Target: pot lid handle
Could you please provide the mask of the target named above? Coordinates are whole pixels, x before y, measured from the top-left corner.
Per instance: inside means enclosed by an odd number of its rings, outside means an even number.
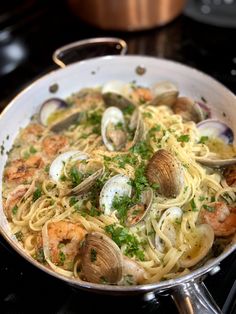
[[[100,37],[102,38],[91,38],[71,43],[67,45],[63,46],[59,48],[54,52],[52,57],[54,62],[58,65],[63,68],[68,64],[95,57],[99,56],[110,55],[118,55],[116,54],[124,55],[127,51],[127,45],[125,41],[119,38]]]

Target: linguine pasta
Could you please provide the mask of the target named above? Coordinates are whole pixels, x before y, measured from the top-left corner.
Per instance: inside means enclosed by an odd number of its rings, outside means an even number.
[[[105,145],[101,133],[101,119],[106,108],[99,89],[93,89],[71,96],[67,101],[71,105],[61,113],[74,109],[80,112],[79,120],[58,132],[51,131],[49,126],[44,126],[39,123],[39,114],[35,115],[29,125],[20,131],[11,151],[5,169],[3,189],[4,208],[12,231],[25,251],[39,262],[65,276],[74,277],[78,280],[85,280],[81,266],[80,247],[74,237],[94,232],[105,234],[117,244],[122,254],[132,260],[145,271],[141,281],[123,280],[122,284],[145,283],[152,283],[184,275],[213,254],[214,243],[206,244],[208,236],[201,226],[200,213],[204,208],[212,209],[210,203],[223,201],[229,205],[235,202],[236,187],[229,186],[218,169],[205,166],[198,162],[199,157],[207,157],[210,153],[209,148],[202,140],[194,121],[183,121],[181,115],[175,114],[170,106],[153,106],[144,101],[138,106],[144,127],[142,139],[129,148],[123,148],[119,150],[109,151]],[[153,154],[160,150],[166,150],[178,161],[183,177],[177,196],[168,197],[159,192],[159,185],[150,183],[146,175],[147,166]],[[111,212],[106,215],[99,202],[99,197],[104,184],[117,173],[129,177],[132,188],[132,195],[127,199],[126,195],[114,197]],[[129,206],[133,206],[132,198],[138,198],[146,188],[151,188],[153,192],[152,204],[143,219],[136,224],[129,226],[127,222]],[[59,180],[54,180],[51,175],[51,166],[56,157],[68,151],[79,151],[87,154],[88,158],[84,160],[69,158],[63,162],[61,172],[57,174]],[[93,173],[102,168],[105,169],[89,189],[83,193],[70,193],[74,188]],[[69,230],[59,230],[55,227],[58,222],[65,222],[78,229],[73,236],[68,236]],[[122,110],[127,126],[134,108],[129,107]],[[127,127],[128,141],[132,141],[133,133]],[[59,113],[56,117],[51,116],[51,122],[61,117]],[[57,240],[54,250],[52,245]]]

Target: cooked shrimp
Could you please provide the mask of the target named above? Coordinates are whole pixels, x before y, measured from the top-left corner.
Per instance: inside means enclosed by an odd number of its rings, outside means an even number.
[[[12,215],[12,210],[18,203],[26,193],[30,187],[30,185],[18,185],[13,191],[8,194],[6,202],[4,208],[6,214],[9,219],[11,219]]]
[[[206,223],[210,225],[213,229],[216,236],[221,236],[223,237],[231,235],[236,232],[236,207],[233,207],[229,206],[222,202],[213,202],[215,203],[210,203],[206,208],[202,208],[199,215],[200,220],[202,223]]]
[[[80,248],[81,242],[84,238],[86,233],[85,229],[84,229],[77,224],[66,221],[60,221],[56,222],[53,222],[48,225],[49,251],[50,250],[51,261],[65,269],[70,270],[72,269],[74,260]]]
[[[141,87],[137,87],[133,89],[133,91],[130,96],[135,103],[141,104],[149,101],[152,100],[153,97],[150,89],[148,88]]]
[[[232,165],[230,166],[225,169],[223,174],[225,178],[228,185],[231,186],[236,186],[236,165]]]
[[[28,126],[22,131],[22,139],[25,141],[32,143],[36,141],[41,137],[44,130],[44,127],[42,125],[35,123],[33,123]]]
[[[13,160],[10,164],[6,169],[5,174],[5,178],[9,181],[17,183],[21,183],[28,179],[29,178],[33,177],[37,169],[41,168],[43,166],[43,162],[41,157],[36,155],[32,156],[30,156],[27,160],[19,159]]]
[[[68,143],[67,139],[65,136],[61,135],[50,135],[46,137],[45,138],[42,143],[43,150],[45,151],[47,155],[51,157],[54,156],[59,153],[60,150],[65,147]]]

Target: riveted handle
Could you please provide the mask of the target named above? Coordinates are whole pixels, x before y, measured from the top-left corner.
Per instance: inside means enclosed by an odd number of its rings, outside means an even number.
[[[171,289],[171,295],[179,311],[179,313],[184,314],[218,314],[222,313],[222,312],[213,299],[203,282],[199,279],[195,279],[195,280],[180,284],[176,286]]]
[[[75,42],[72,43],[59,48],[54,52],[52,57],[54,62],[59,66],[63,68],[67,66],[68,64],[95,57],[99,56],[110,55],[118,55],[116,54],[124,55],[127,50],[127,45],[125,41],[119,38],[101,37],[103,38],[92,38]]]

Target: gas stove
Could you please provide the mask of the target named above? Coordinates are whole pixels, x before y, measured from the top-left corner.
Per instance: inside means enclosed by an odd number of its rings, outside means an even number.
[[[204,24],[191,19],[188,11],[166,26],[141,32],[130,33],[99,30],[82,22],[69,9],[65,1],[39,1],[35,0],[13,1],[9,0],[7,4],[0,5],[0,111],[22,89],[37,78],[58,67],[52,63],[51,55],[55,49],[71,42],[91,37],[102,37],[106,36],[123,38],[128,44],[128,54],[134,54],[147,55],[170,59],[187,64],[205,72],[219,80],[235,93],[236,91],[236,29],[218,27]],[[87,291],[78,290],[51,276],[34,267],[15,252],[0,235],[0,276],[1,280],[0,299],[0,313],[63,313],[93,312],[99,309],[104,313],[118,312],[145,313],[177,313],[174,303],[169,296],[157,296],[156,300],[146,301],[143,295],[129,296],[112,296],[95,294]],[[205,283],[219,306],[228,314],[236,313],[235,301],[236,297],[236,252],[221,263],[219,272],[206,278]]]

